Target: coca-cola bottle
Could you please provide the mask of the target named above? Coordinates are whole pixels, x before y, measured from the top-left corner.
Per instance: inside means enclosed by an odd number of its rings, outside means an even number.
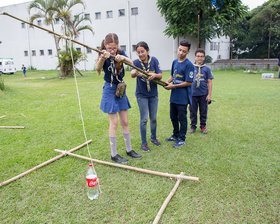
[[[93,164],[89,164],[89,168],[87,174],[86,173],[87,187],[87,193],[88,197],[90,200],[97,199],[99,195],[98,184],[97,174],[96,173],[92,165]]]

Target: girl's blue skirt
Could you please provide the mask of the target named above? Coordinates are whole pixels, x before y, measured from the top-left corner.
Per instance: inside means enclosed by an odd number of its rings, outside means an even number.
[[[105,82],[103,87],[103,91],[100,108],[104,113],[116,113],[121,111],[119,110],[127,110],[132,107],[131,106],[127,97],[126,93],[124,94],[122,98],[116,97],[115,93],[116,91],[117,85],[114,84],[113,83],[111,88],[111,84],[107,82]]]

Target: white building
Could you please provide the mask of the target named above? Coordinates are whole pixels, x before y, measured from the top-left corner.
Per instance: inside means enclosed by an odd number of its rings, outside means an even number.
[[[157,10],[156,4],[156,0],[108,0],[104,1],[92,0],[84,0],[86,7],[84,12],[90,16],[95,35],[88,31],[83,31],[77,40],[90,46],[95,48],[99,47],[106,34],[113,32],[118,34],[121,46],[132,59],[136,59],[135,45],[140,41],[146,41],[150,48],[150,54],[158,58],[162,69],[166,70],[170,69],[172,61],[177,57],[177,50],[179,39],[170,38],[165,36],[163,32],[166,26],[164,19]],[[0,27],[1,31],[0,42],[0,57],[9,57],[13,58],[18,69],[20,69],[23,63],[27,67],[33,67],[37,69],[46,70],[55,69],[57,65],[56,51],[53,36],[46,32],[30,26],[7,16],[0,15]],[[206,54],[212,57],[214,61],[218,59],[229,59],[229,38],[215,38],[210,42],[206,41],[205,46]],[[23,3],[0,8],[0,12],[6,12],[22,19],[28,21],[30,17],[27,10],[29,3]],[[78,45],[74,45],[87,55],[87,61],[80,63],[79,69],[89,70],[93,69],[97,53],[84,48]],[[197,43],[197,39],[188,37],[186,38],[192,45],[188,58],[193,62]],[[34,23],[51,30],[51,28],[43,23],[42,19],[37,19]],[[55,32],[61,33],[61,20],[55,26]],[[74,14],[83,11],[82,7],[78,6],[74,9]],[[61,45],[65,42],[61,40]]]

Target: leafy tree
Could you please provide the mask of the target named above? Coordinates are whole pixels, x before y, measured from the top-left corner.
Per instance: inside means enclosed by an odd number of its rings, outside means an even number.
[[[270,48],[270,57],[276,57],[280,49],[280,0],[270,0],[261,6],[249,12],[247,16],[243,19],[237,22],[235,26],[235,37],[233,41],[234,45],[234,54],[240,58],[268,58],[269,35],[271,37]]]
[[[231,16],[237,18],[242,17],[246,13],[247,7],[242,5],[241,0],[216,0],[216,6],[213,5],[211,0],[157,0],[157,6],[160,12],[164,17],[168,25],[164,32],[167,36],[171,36],[176,37],[189,35],[193,36],[197,36],[198,32],[198,15],[200,15],[200,39],[204,40],[206,39],[210,39],[216,36],[226,35],[230,35],[231,25]]]

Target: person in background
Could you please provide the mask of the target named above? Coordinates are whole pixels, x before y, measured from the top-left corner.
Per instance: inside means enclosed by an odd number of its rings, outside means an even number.
[[[280,50],[277,57],[278,57],[278,77],[280,80]]]
[[[192,103],[190,107],[189,106],[190,112],[191,128],[189,133],[195,133],[197,126],[197,112],[199,107],[200,119],[200,129],[203,134],[207,134],[206,125],[208,108],[208,104],[211,103],[212,85],[212,79],[214,79],[213,75],[210,68],[204,64],[205,58],[205,51],[202,49],[197,49],[195,53],[195,62],[194,67],[195,65],[194,79],[192,85]]]
[[[135,69],[132,68],[131,75],[134,79],[136,76],[136,89],[135,96],[136,96],[140,114],[140,121],[141,143],[141,149],[144,151],[151,151],[147,144],[146,133],[148,118],[148,114],[150,119],[151,141],[155,146],[160,146],[161,144],[157,139],[156,133],[157,125],[157,119],[158,97],[158,92],[157,85],[150,80],[156,79],[160,80],[162,77],[162,72],[159,66],[158,60],[154,57],[149,55],[149,47],[147,43],[141,40],[136,46],[136,51],[139,58],[133,61],[134,65],[150,74],[150,78],[146,79],[142,76],[142,74]]]
[[[112,160],[118,163],[125,163],[129,161],[121,156],[117,153],[117,138],[118,116],[119,114],[120,123],[122,127],[122,131],[125,142],[126,148],[126,154],[133,158],[141,158],[141,155],[137,154],[132,148],[131,143],[128,122],[128,114],[127,110],[131,107],[128,99],[126,93],[121,97],[116,97],[117,85],[122,82],[125,74],[123,62],[127,62],[132,64],[132,60],[127,57],[124,51],[119,48],[119,41],[118,36],[114,33],[109,33],[102,42],[101,45],[102,54],[100,53],[96,63],[97,74],[100,75],[102,68],[105,74],[104,76],[105,84],[104,82],[102,97],[100,109],[105,113],[108,113],[109,121],[109,136],[111,151],[111,160]],[[111,56],[115,56],[115,61]]]
[[[173,145],[175,147],[180,147],[185,145],[185,141],[187,129],[187,105],[191,103],[191,87],[193,79],[194,70],[194,66],[187,58],[187,54],[189,53],[191,45],[188,41],[182,40],[179,45],[177,52],[178,58],[173,61],[171,71],[171,77],[167,81],[167,86],[163,87],[169,91],[171,88],[170,103],[170,117],[172,122],[173,128],[173,132],[172,136],[166,139],[166,141],[176,141]]]
[[[24,76],[25,78],[26,76],[26,68],[23,63],[22,68],[22,69]]]

